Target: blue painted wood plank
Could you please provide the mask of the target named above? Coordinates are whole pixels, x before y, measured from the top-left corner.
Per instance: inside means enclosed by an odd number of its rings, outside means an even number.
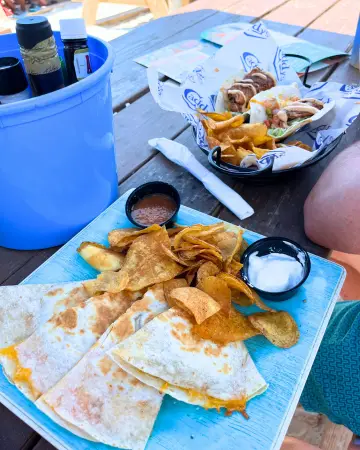
[[[312,268],[310,276],[304,285],[293,299],[281,303],[269,302],[274,308],[287,310],[293,315],[299,325],[301,334],[299,343],[293,348],[286,350],[276,348],[262,337],[257,336],[245,342],[258,369],[270,386],[266,393],[250,402],[247,410],[250,418],[247,422],[241,415],[236,413],[229,417],[212,410],[208,411],[201,408],[183,403],[166,396],[147,447],[148,450],[196,450],[205,448],[209,450],[221,449],[234,450],[240,448],[244,450],[275,450],[279,449],[295,409],[345,277],[345,270],[337,264],[312,255]],[[85,240],[107,244],[107,234],[111,229],[131,226],[123,210],[128,193],[123,196],[83,230],[27,278],[22,283],[50,283],[81,280],[96,277],[96,272],[89,267],[76,252],[76,248]],[[55,424],[29,401],[1,374],[0,379],[0,399],[5,405],[59,449],[64,450],[108,450],[110,447],[81,439]],[[181,207],[177,221],[182,224],[192,224],[197,223],[210,224],[219,220],[186,207]],[[250,243],[262,237],[257,234],[246,230],[245,239]],[[242,309],[248,313],[255,311],[256,307]]]

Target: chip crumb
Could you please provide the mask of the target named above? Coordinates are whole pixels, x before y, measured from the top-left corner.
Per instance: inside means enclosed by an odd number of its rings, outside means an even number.
[[[192,439],[194,439],[194,436],[192,435],[189,437]]]

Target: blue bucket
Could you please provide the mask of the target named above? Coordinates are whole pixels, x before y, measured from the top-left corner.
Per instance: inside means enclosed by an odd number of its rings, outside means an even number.
[[[114,144],[112,102],[110,78],[115,53],[108,44],[91,36],[88,40],[92,67],[94,73],[82,81],[52,93],[15,103],[0,106],[0,246],[25,250],[46,248],[64,243],[85,226],[117,198],[117,180]],[[21,59],[19,48],[15,34],[0,35],[0,56],[14,56]],[[54,33],[60,56],[64,55],[59,32]]]

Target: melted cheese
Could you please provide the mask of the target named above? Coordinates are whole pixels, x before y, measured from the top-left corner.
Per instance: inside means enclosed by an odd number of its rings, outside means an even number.
[[[215,408],[219,413],[221,408],[225,408],[229,411],[236,411],[243,412],[246,408],[246,398],[244,395],[242,398],[231,400],[223,400],[210,396],[206,394],[199,393],[199,392],[193,389],[179,388],[180,389],[188,394],[190,401],[194,401],[198,399],[204,401],[204,408],[207,409]]]
[[[161,387],[160,389],[160,393],[165,393],[169,386],[169,383],[165,382],[164,383]]]
[[[20,363],[16,347],[17,346],[13,345],[5,348],[0,349],[0,356],[3,356],[14,362],[15,366],[15,370],[12,378],[14,383],[18,383],[27,385],[31,391],[35,398],[39,397],[39,393],[35,387],[34,387],[31,379],[32,375],[32,370],[29,368],[22,367]]]
[[[177,386],[171,384],[167,382],[163,382],[160,388],[160,393],[169,393],[171,396],[171,389],[178,389],[186,393],[188,397],[190,402],[194,402],[197,400],[203,403],[203,407],[206,409],[210,409],[215,408],[219,413],[221,408],[225,408],[229,412],[244,412],[246,408],[247,400],[246,396],[244,395],[238,399],[226,400],[219,399],[199,392],[194,389],[188,388],[184,388]],[[162,381],[159,377],[151,376],[153,378]],[[146,374],[146,373],[138,369],[137,370],[141,373]]]

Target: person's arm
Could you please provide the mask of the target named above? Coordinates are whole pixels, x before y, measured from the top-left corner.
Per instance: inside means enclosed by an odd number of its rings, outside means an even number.
[[[304,207],[304,222],[305,232],[310,240],[324,247],[342,252],[360,254],[360,141],[357,142],[337,156],[329,165],[323,173],[307,198]]]
[[[295,438],[291,437],[285,437],[285,438],[280,450],[320,450],[320,448],[299,440]]]

